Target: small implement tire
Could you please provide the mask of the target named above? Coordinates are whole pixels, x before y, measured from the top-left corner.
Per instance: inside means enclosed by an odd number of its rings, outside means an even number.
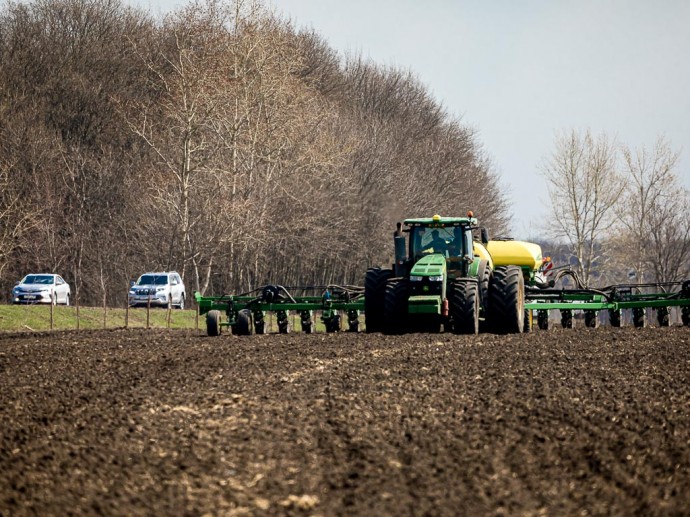
[[[572,329],[574,326],[573,314],[572,310],[566,309],[561,309],[561,324],[562,328]]]
[[[645,325],[645,310],[642,308],[633,308],[633,324],[635,328],[643,328]]]
[[[452,281],[450,292],[449,311],[452,321],[452,329],[455,334],[478,334],[479,328],[480,297],[479,292],[480,288],[477,282],[473,280],[462,279]]]
[[[658,307],[657,310],[657,319],[660,327],[670,327],[670,313],[668,307]]]
[[[335,315],[326,322],[326,333],[332,333],[339,332],[341,329],[341,314]]]
[[[524,305],[525,299],[523,271],[517,266],[496,267],[493,275],[489,290],[490,306],[490,318],[489,322],[493,331],[499,333],[522,333],[524,329]]]
[[[597,328],[598,324],[597,312],[592,310],[584,310],[584,316],[585,326],[589,328]]]
[[[207,335],[212,337],[219,336],[222,328],[220,324],[221,312],[217,310],[212,310],[207,313],[206,317]]]
[[[611,309],[613,310],[609,310],[609,320],[612,327],[619,328],[622,326],[621,310],[619,309]]]
[[[383,317],[383,332],[386,334],[403,334],[407,331],[408,325],[407,303],[408,295],[408,283],[406,279],[391,279],[386,282]]]
[[[243,336],[252,335],[252,320],[251,311],[248,309],[244,309],[239,311],[236,324],[232,326],[232,331],[234,335]]]
[[[539,329],[544,330],[549,330],[549,314],[548,310],[537,310],[537,322]]]
[[[690,326],[690,307],[683,307],[681,311],[681,320],[684,326]]]
[[[393,275],[392,269],[383,269],[378,267],[368,269],[365,278],[365,294],[364,307],[366,332],[379,332],[383,330],[385,292],[386,288],[386,283]]]

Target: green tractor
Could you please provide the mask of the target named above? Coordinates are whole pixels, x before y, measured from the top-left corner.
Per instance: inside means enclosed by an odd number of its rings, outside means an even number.
[[[366,272],[364,306],[366,328],[368,332],[382,332],[388,334],[400,334],[410,332],[439,332],[443,329],[458,334],[477,334],[480,329],[500,333],[521,333],[525,328],[525,283],[541,264],[541,249],[535,244],[513,241],[489,241],[487,231],[477,225],[477,220],[470,211],[467,217],[440,217],[408,219],[404,221],[402,231],[394,237],[395,249],[395,262],[391,268],[371,268]],[[473,240],[473,230],[479,231],[480,241]],[[498,257],[491,253],[492,246],[497,252]]]

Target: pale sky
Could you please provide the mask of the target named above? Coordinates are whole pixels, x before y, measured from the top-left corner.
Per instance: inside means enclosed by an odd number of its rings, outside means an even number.
[[[539,167],[552,151],[557,132],[589,128],[595,134],[604,133],[629,147],[652,147],[659,136],[665,136],[673,148],[682,152],[678,174],[684,185],[690,189],[690,0],[279,0],[267,0],[298,28],[312,28],[342,54],[360,54],[376,62],[412,71],[451,115],[477,131],[478,139],[494,164],[512,205],[514,237],[524,239],[538,235],[541,223],[549,214],[549,199]],[[165,12],[185,3],[178,0],[129,0],[156,13]]]

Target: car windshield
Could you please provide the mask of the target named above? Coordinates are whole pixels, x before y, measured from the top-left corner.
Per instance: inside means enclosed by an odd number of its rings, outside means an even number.
[[[168,282],[168,275],[142,275],[136,285],[166,285]]]
[[[45,285],[53,284],[53,276],[49,275],[27,275],[21,283],[28,284],[47,284]]]

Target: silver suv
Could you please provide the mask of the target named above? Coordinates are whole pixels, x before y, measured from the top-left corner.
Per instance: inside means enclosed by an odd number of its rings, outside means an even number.
[[[141,275],[137,281],[132,283],[128,295],[128,299],[129,305],[133,307],[138,306],[169,306],[184,309],[185,305],[186,295],[185,287],[179,274],[174,272],[149,272]]]

